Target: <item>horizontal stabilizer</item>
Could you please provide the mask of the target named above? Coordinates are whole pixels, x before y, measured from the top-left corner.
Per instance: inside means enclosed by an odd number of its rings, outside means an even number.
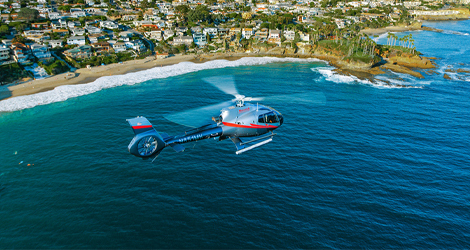
[[[169,145],[175,150],[175,151],[179,153],[180,152],[184,151],[185,150],[184,146],[180,145],[182,144],[173,143]]]
[[[127,119],[127,120],[129,124],[132,128],[135,134],[135,135],[146,132],[150,130],[154,130],[152,124],[144,117],[135,117],[137,118]]]

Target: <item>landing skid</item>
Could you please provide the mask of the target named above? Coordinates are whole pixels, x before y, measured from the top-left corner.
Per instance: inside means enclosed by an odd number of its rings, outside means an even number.
[[[236,153],[237,155],[242,153],[253,149],[257,147],[259,147],[272,141],[273,136],[277,135],[273,133],[269,134],[271,135],[268,135],[251,140],[243,143],[239,137],[230,137],[230,138],[234,143],[237,149]],[[262,141],[252,145],[248,145],[259,140],[264,140],[264,141]],[[266,138],[270,138],[266,140],[265,140]]]

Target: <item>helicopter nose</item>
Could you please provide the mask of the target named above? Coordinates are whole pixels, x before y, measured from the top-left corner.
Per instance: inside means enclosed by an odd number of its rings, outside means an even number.
[[[283,123],[283,116],[282,115],[278,115],[280,124],[279,125],[280,127]]]

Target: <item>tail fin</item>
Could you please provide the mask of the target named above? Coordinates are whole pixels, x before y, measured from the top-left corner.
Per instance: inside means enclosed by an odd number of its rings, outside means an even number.
[[[127,120],[132,128],[135,134],[134,138],[130,143],[128,147],[129,152],[134,155],[143,158],[147,158],[156,155],[166,147],[166,143],[161,136],[153,127],[151,123],[144,117],[138,117]]]

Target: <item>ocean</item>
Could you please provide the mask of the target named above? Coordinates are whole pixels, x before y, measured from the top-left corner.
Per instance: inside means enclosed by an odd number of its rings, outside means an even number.
[[[379,77],[392,84],[374,84],[368,81],[336,74],[331,66],[320,60],[265,58],[246,58],[236,61],[214,61],[201,64],[186,63],[118,76],[104,77],[86,85],[64,86],[48,92],[0,101],[0,248],[63,248],[72,249],[113,248],[375,248],[461,249],[470,247],[470,101],[470,73],[445,71],[470,68],[470,21],[428,22],[426,26],[443,29],[444,33],[412,31],[416,48],[425,55],[437,57],[437,74],[423,72],[425,80],[390,72]],[[134,135],[125,119],[146,116],[159,131],[174,135],[185,131],[185,127],[167,121],[163,117],[168,114],[228,100],[233,98],[201,80],[208,76],[234,76],[240,94],[253,97],[286,95],[286,99],[265,103],[283,114],[284,122],[271,143],[239,155],[230,139],[219,142],[211,139],[186,145],[187,151],[178,153],[166,148],[154,162],[142,160],[129,154],[126,147]],[[288,98],[291,93],[323,93],[326,102],[306,102]],[[375,39],[380,43],[386,43],[386,35]],[[443,79],[446,72],[452,80]]]

